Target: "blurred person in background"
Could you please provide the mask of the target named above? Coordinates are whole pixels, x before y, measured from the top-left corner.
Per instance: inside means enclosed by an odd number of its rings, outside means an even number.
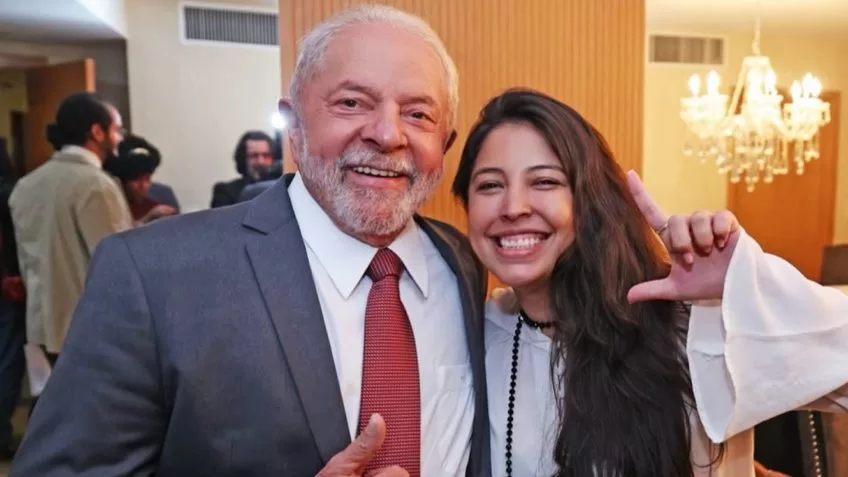
[[[8,205],[8,199],[17,181],[17,174],[7,151],[5,138],[0,138],[0,280],[2,280],[0,288],[0,462],[10,460],[14,453],[12,417],[19,401],[23,376],[25,369],[24,347],[25,341],[25,291],[19,269],[13,225]]]
[[[262,180],[274,163],[274,140],[266,133],[254,130],[244,133],[238,141],[234,155],[237,172],[242,176],[229,182],[219,182],[214,185],[211,206],[213,208],[231,205],[239,202],[244,188],[249,184]]]
[[[132,218],[123,192],[117,181],[103,169],[103,162],[115,155],[123,136],[122,118],[116,108],[93,93],[81,92],[66,97],[59,106],[55,120],[47,129],[47,137],[56,151],[50,159],[20,180],[12,192],[9,202],[17,243],[17,252],[23,281],[27,289],[26,318],[27,342],[41,348],[51,365],[55,363],[62,349],[73,311],[83,291],[87,269],[94,249],[107,236],[132,227]]]
[[[275,161],[272,166],[263,171],[263,172],[256,182],[246,185],[242,191],[239,200],[239,202],[249,201],[256,197],[266,190],[273,186],[275,182],[283,176],[283,161]]]
[[[145,224],[162,217],[176,214],[178,210],[170,205],[161,203],[149,196],[153,174],[161,163],[161,155],[158,149],[142,137],[132,135],[128,135],[119,146],[117,157],[111,158],[104,163],[104,170],[116,177],[121,183],[133,220],[137,224]]]

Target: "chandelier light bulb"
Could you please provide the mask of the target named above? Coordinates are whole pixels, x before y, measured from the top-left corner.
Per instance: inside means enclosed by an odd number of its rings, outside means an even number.
[[[707,94],[714,95],[718,94],[720,83],[720,76],[715,70],[711,70],[707,76]]]
[[[690,77],[688,84],[693,97],[698,97],[700,93],[700,88],[701,84],[700,77],[696,74]]]
[[[811,96],[814,85],[814,79],[811,74],[807,73],[804,76],[801,82],[802,88],[802,97],[808,98]]]
[[[816,77],[809,73],[807,73],[803,78],[801,83],[802,85],[803,96],[809,98],[813,98],[819,96],[821,92],[821,83]]]
[[[801,97],[802,93],[802,87],[800,82],[796,80],[792,84],[790,88],[790,92],[793,102],[798,100]]]

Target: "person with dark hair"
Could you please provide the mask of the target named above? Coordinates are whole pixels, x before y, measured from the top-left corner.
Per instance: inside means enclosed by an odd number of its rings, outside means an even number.
[[[273,186],[275,182],[283,176],[283,161],[275,161],[269,169],[264,173],[262,178],[253,183],[246,185],[242,191],[239,198],[239,202],[249,201],[255,198]]]
[[[122,120],[116,108],[93,93],[81,92],[69,96],[62,101],[56,113],[55,122],[48,126],[47,136],[56,151],[50,159],[20,180],[12,192],[9,203],[14,224],[22,276],[27,288],[26,322],[28,343],[42,347],[49,361],[54,362],[62,348],[74,309],[83,291],[87,269],[94,249],[104,237],[132,227],[132,220],[123,192],[115,179],[103,170],[103,162],[115,155],[123,137]]]
[[[625,176],[600,134],[572,108],[541,93],[522,89],[508,91],[488,102],[469,133],[452,190],[467,209],[469,240],[479,259],[507,286],[486,309],[485,338],[493,476],[622,477],[753,476],[755,469],[749,429],[764,419],[827,395],[820,406],[848,406],[848,296],[808,283],[799,272],[775,257],[764,255],[728,211],[666,217],[648,195],[635,173]],[[690,308],[683,301],[722,299],[720,307],[701,301]],[[794,353],[803,348],[809,363],[800,365]],[[802,367],[809,372],[803,381],[793,381]],[[712,445],[734,436],[725,446]],[[841,350],[828,344],[841,340]]]
[[[148,223],[158,218],[173,215],[177,212],[174,207],[159,203],[149,196],[152,175],[161,163],[161,156],[159,150],[142,137],[129,135],[120,144],[117,157],[111,158],[104,163],[104,169],[118,179],[121,183],[134,221],[141,224]]]
[[[269,171],[273,165],[274,159],[273,155],[274,141],[269,135],[261,131],[248,131],[241,136],[237,144],[234,154],[234,159],[237,171],[241,177],[232,181],[216,183],[213,188],[213,195],[211,203],[212,208],[227,206],[240,202],[243,189],[248,185],[256,182],[266,180]]]
[[[12,416],[18,404],[25,367],[24,347],[26,330],[24,305],[26,293],[20,274],[13,224],[8,205],[8,200],[17,180],[17,176],[6,148],[6,138],[0,138],[0,461],[9,460],[14,453],[13,440]]]

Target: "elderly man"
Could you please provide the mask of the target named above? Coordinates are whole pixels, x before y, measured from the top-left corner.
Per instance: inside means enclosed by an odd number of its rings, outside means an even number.
[[[93,259],[84,296],[75,313],[73,327],[11,471],[12,476],[190,475],[275,476],[343,475],[486,476],[490,474],[482,333],[482,306],[486,277],[463,236],[450,226],[414,215],[417,208],[429,197],[442,175],[443,155],[453,142],[458,86],[456,68],[436,34],[420,19],[388,7],[368,6],[347,11],[318,26],[302,42],[291,91],[295,123],[290,135],[300,172],[249,203],[168,220],[104,240]]]

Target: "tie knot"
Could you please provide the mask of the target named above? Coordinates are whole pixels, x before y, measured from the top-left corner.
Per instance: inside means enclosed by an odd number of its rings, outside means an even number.
[[[381,248],[374,257],[366,272],[367,275],[375,282],[387,276],[392,276],[399,277],[403,270],[403,264],[400,258],[393,252],[386,248]]]

